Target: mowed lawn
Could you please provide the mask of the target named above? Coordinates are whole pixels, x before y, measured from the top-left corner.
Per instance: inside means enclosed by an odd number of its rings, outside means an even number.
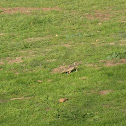
[[[0,0],[0,126],[126,126],[126,0]],[[79,65],[77,67],[77,72],[73,71],[70,74],[57,72],[57,73],[52,72],[55,68],[58,69],[66,65],[74,64],[76,61]],[[65,102],[59,102],[61,98],[67,99]]]

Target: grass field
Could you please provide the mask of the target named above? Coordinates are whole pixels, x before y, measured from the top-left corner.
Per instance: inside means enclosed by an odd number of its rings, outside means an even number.
[[[126,54],[126,0],[0,0],[0,126],[126,126]],[[77,68],[77,72],[74,71],[69,74],[63,73],[52,73],[53,69],[61,66],[73,64],[75,62],[81,63]],[[64,98],[69,99],[66,101],[61,103],[57,100]]]

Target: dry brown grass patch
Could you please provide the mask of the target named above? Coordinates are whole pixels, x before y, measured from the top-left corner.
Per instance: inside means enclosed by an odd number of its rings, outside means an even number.
[[[120,110],[125,113],[126,113],[126,108]]]
[[[78,78],[82,80],[87,80],[89,78],[85,76],[83,77]]]
[[[43,39],[43,37],[35,37],[31,38],[25,39],[25,41],[30,42],[34,42],[39,41]]]
[[[126,59],[120,59],[119,61],[113,60],[107,61],[103,64],[108,67],[116,66],[124,64],[126,64]]]
[[[0,33],[0,36],[6,35],[4,33]]]
[[[45,61],[49,62],[55,62],[57,60],[55,59],[49,59]]]
[[[97,11],[93,14],[87,14],[86,17],[91,20],[97,19],[101,21],[106,21],[110,19],[110,14],[108,12],[102,11]]]
[[[50,35],[42,37],[34,37],[25,39],[25,41],[30,42],[34,42],[38,41],[51,39],[53,37]]]
[[[46,80],[49,82],[50,82],[54,81],[51,79]]]
[[[31,97],[19,97],[17,98],[12,98],[10,99],[11,101],[18,100],[31,99]]]
[[[22,58],[20,57],[18,57],[14,58],[14,59],[9,57],[9,58],[6,59],[6,60],[8,64],[19,63],[23,62]]]
[[[61,9],[56,7],[52,8],[39,8],[25,7],[14,7],[12,8],[0,8],[0,9],[2,12],[3,13],[7,14],[20,13],[29,13],[33,11],[39,10],[46,11],[50,11],[54,10],[58,11]]]
[[[126,46],[126,39],[122,39],[121,41],[120,39],[119,45],[122,46]]]
[[[43,11],[50,11],[54,10],[58,11],[62,9],[55,7],[53,8],[42,8]]]
[[[5,63],[2,61],[0,61],[0,65],[3,65]]]
[[[35,50],[28,49],[30,50],[21,50],[20,53],[23,58],[27,58],[36,56],[35,53],[36,50],[34,49]]]
[[[8,100],[6,99],[0,99],[0,104],[8,102]]]
[[[42,83],[44,81],[40,80],[37,80],[38,83]]]
[[[100,65],[94,64],[86,64],[87,67],[95,68],[96,69],[100,69],[102,67]]]
[[[63,47],[69,48],[74,46],[75,45],[66,44],[62,44]]]
[[[98,93],[101,95],[106,95],[110,93],[111,92],[113,91],[111,90],[103,90]]]

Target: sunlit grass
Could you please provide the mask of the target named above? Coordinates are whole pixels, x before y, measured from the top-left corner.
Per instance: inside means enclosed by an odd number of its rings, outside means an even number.
[[[108,0],[104,1],[93,0],[89,1],[79,0],[80,1],[72,0],[49,0],[51,1],[43,0],[15,0],[1,0],[0,3],[1,7],[0,12],[0,122],[1,126],[60,126],[58,125],[67,126],[104,126],[108,125],[113,126],[124,126],[126,123],[125,119],[126,113],[126,104],[125,99],[126,93],[126,68],[125,66],[126,62],[125,58],[126,46],[126,28],[125,21],[126,17],[125,12],[126,4],[125,0],[116,0],[112,1]],[[75,62],[80,62],[77,68],[77,72],[72,72],[69,74],[64,73],[62,74],[59,73],[55,74],[50,71],[56,67],[73,64]],[[3,10],[11,7],[18,7],[18,11],[14,9],[10,12]],[[59,103],[59,98],[67,98],[68,100],[63,103]],[[30,11],[28,8],[38,8],[40,9]],[[27,7],[27,10],[21,10],[21,7]],[[42,8],[46,8],[46,10],[42,10]],[[53,9],[58,7],[58,10]]]

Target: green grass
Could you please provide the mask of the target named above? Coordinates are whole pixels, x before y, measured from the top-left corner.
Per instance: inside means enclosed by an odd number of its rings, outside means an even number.
[[[4,13],[4,10],[0,9],[0,125],[3,126],[79,126],[126,126],[125,116],[126,118],[126,65],[124,64],[117,65],[110,67],[104,65],[108,60],[116,62],[120,62],[120,58],[126,59],[126,15],[125,16],[126,8],[126,0],[92,0],[88,1],[84,0],[29,0],[1,0],[0,2],[1,8],[20,7],[51,8],[60,8],[60,10],[51,10],[49,11],[35,10],[28,13]],[[64,64],[68,65],[75,62],[82,62],[78,67],[78,71],[67,74],[55,74],[51,73],[51,70]],[[68,98],[68,101],[61,103],[57,101],[61,98]],[[102,95],[99,93],[104,90],[112,92]],[[25,97],[21,100],[9,100],[13,98],[21,98]],[[42,80],[41,84],[38,80]]]

